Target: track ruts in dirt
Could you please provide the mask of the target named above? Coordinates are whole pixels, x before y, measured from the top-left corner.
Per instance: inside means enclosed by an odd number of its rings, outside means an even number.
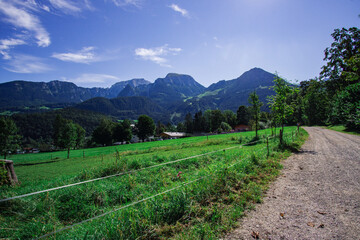
[[[360,239],[360,136],[351,135],[317,127],[304,127],[309,134],[309,138],[302,147],[300,153],[294,154],[283,162],[284,168],[281,175],[270,187],[262,203],[255,206],[255,210],[247,212],[247,216],[240,220],[240,226],[232,232],[225,236],[224,239],[287,239],[291,240],[302,239]]]

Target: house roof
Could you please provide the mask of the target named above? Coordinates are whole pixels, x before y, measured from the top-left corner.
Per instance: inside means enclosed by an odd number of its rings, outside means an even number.
[[[170,137],[185,137],[186,135],[186,133],[182,132],[164,132],[161,134],[164,134]]]

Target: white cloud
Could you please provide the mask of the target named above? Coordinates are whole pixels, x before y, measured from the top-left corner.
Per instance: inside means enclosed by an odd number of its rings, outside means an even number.
[[[76,78],[70,79],[63,78],[64,81],[69,81],[74,83],[80,86],[87,87],[108,87],[115,83],[116,82],[120,81],[118,77],[112,75],[104,74],[96,74],[84,73],[86,74],[82,74]]]
[[[37,41],[38,46],[45,47],[49,46],[51,42],[49,34],[46,30],[42,25],[38,17],[32,14],[25,10],[20,8],[16,5],[17,1],[10,2],[4,1],[0,1],[0,12],[5,16],[4,20],[9,23],[16,27],[23,28],[32,33]],[[33,5],[30,1],[28,4],[29,7]]]
[[[167,44],[165,45],[160,47],[145,49],[147,48],[139,48],[135,49],[135,55],[140,57],[145,60],[149,60],[154,62],[162,66],[167,67],[171,67],[171,65],[167,64],[168,60],[163,57],[170,54],[175,55],[181,51],[183,50],[180,48],[169,48]]]
[[[63,61],[81,63],[89,63],[94,62],[101,61],[101,59],[95,55],[94,51],[94,47],[90,46],[91,47],[85,47],[83,48],[79,51],[71,53],[72,52],[66,53],[55,53],[51,56],[53,57]]]
[[[178,5],[174,4],[170,5],[169,7],[175,11],[180,13],[181,15],[185,17],[189,17],[189,14],[187,10],[179,7]]]
[[[48,65],[43,62],[43,59],[37,57],[31,56],[30,55],[18,54],[19,55],[15,55],[9,60],[8,64],[7,62],[8,67],[4,67],[6,70],[17,73],[41,73],[46,72],[51,70],[51,69]]]
[[[53,7],[59,9],[64,12],[70,12],[74,13],[76,12],[80,12],[83,10],[73,2],[68,0],[49,0]]]
[[[140,8],[142,5],[142,0],[110,0],[118,7],[135,6],[135,7]]]
[[[7,60],[12,58],[11,57],[8,52],[13,46],[22,45],[26,44],[26,42],[21,39],[15,39],[12,38],[8,39],[1,39],[0,42],[0,54],[4,55],[2,56],[4,57],[2,58]]]

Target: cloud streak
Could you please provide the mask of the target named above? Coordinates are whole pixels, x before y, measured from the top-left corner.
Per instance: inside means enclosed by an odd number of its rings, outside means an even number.
[[[63,12],[67,12],[74,13],[80,12],[83,10],[73,2],[68,0],[49,0],[52,6],[63,11]]]
[[[79,51],[71,53],[72,52],[64,53],[55,53],[51,56],[58,59],[62,61],[79,63],[83,63],[88,64],[92,62],[97,62],[102,60],[97,56],[95,55],[94,50],[95,48],[91,46],[89,47],[85,47],[83,48]]]
[[[104,74],[99,74],[86,73],[82,74],[76,78],[70,79],[63,78],[64,81],[69,81],[74,83],[80,86],[87,87],[108,87],[116,82],[120,81],[121,80],[117,77],[112,75]]]
[[[189,14],[187,10],[179,7],[178,5],[174,4],[173,4],[169,6],[170,8],[174,10],[174,11],[179,13],[183,16],[185,17],[189,17]]]
[[[43,59],[36,57],[28,55],[20,54],[16,55],[14,55],[9,61],[7,65],[9,66],[3,68],[7,70],[8,71],[18,73],[40,73],[47,72],[51,70],[52,70],[48,65],[43,62]]]
[[[45,47],[49,46],[51,42],[49,33],[46,30],[42,25],[38,17],[25,10],[18,7],[15,4],[17,1],[10,3],[6,1],[0,1],[0,12],[5,16],[4,20],[9,23],[16,27],[24,29],[32,33],[37,41],[37,45],[41,47]]]
[[[134,6],[138,8],[141,8],[142,4],[142,0],[112,0],[112,1],[115,5],[115,6],[119,7]]]
[[[11,59],[11,55],[10,57],[9,52],[10,48],[11,48],[18,45],[23,45],[27,43],[23,40],[21,39],[17,39],[11,38],[9,39],[1,39],[0,42],[0,54],[4,55],[3,56],[3,59],[7,60]]]
[[[140,57],[145,60],[149,60],[161,66],[167,67],[171,67],[171,65],[167,64],[168,60],[164,56],[171,55],[176,55],[183,50],[180,48],[169,48],[167,44],[166,45],[159,47],[145,49],[147,48],[139,48],[135,49],[135,55]]]

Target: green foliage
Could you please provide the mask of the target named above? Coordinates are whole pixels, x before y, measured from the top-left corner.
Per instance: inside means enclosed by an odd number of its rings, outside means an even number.
[[[352,84],[347,87],[342,91],[337,93],[337,94],[333,101],[332,118],[334,123],[344,123],[348,129],[353,129],[360,130],[360,97],[359,99],[360,93],[360,83]]]
[[[128,142],[131,140],[132,136],[132,131],[131,124],[130,120],[126,119],[119,123],[116,123],[113,129],[113,137],[114,141],[118,141],[121,142],[125,141]]]
[[[5,168],[5,164],[4,162],[0,162],[0,186],[9,184],[10,183],[8,178],[7,171]]]
[[[115,123],[109,120],[104,118],[105,119],[102,119],[99,125],[94,131],[92,135],[93,140],[98,144],[105,145],[112,145],[113,141],[113,131],[115,124]]]
[[[332,95],[339,91],[343,90],[347,86],[359,82],[359,65],[360,51],[359,53],[360,45],[360,31],[357,27],[353,27],[348,29],[344,28],[340,29],[335,29],[332,35],[334,41],[331,46],[325,49],[325,55],[324,59],[328,63],[322,67],[321,78],[323,79],[327,78],[329,79],[325,82],[330,95]]]
[[[249,124],[250,116],[250,112],[248,108],[246,106],[242,105],[240,106],[239,107],[237,111],[237,124],[242,124],[247,125]]]
[[[259,99],[259,98],[255,91],[249,95],[249,100],[248,100],[251,106],[250,109],[251,113],[251,117],[254,122],[254,127],[256,135],[257,138],[258,134],[259,125],[260,113],[260,108],[263,104]]]
[[[218,238],[232,227],[236,221],[252,203],[260,202],[267,182],[275,177],[280,167],[278,159],[288,156],[287,152],[271,152],[273,158],[266,158],[265,143],[231,149],[209,155],[135,173],[77,186],[6,203],[1,203],[0,218],[4,220],[0,234],[3,238],[12,237],[17,239],[34,238],[72,224],[110,211],[176,187],[177,189],[142,203],[122,209],[100,219],[92,221],[56,234],[57,239],[95,238],[120,239],[153,238],[197,239],[200,235],[212,238]],[[0,198],[18,195],[93,178],[118,173],[128,169],[136,169],[212,151],[234,146],[234,141],[241,136],[247,139],[254,135],[252,131],[244,133],[226,134],[209,136],[210,140],[205,137],[198,137],[100,148],[87,149],[86,159],[76,154],[83,152],[75,149],[70,161],[61,159],[56,162],[22,166],[17,173],[22,182],[21,188],[0,187]],[[25,162],[25,158],[32,158],[26,163],[38,163],[40,158],[50,158],[50,152],[30,155],[16,155],[15,163]],[[203,179],[183,187],[181,185],[203,176]],[[115,152],[117,148],[121,161],[115,162]],[[276,146],[277,141],[270,141],[270,150]],[[269,134],[269,130],[261,130],[260,135]],[[120,163],[126,158],[129,164]],[[284,129],[290,131],[296,129],[293,127]],[[256,159],[250,157],[255,151]],[[181,171],[181,179],[176,175]],[[98,160],[103,155],[103,162]]]
[[[328,117],[329,107],[329,102],[327,90],[325,87],[324,82],[316,80],[310,80],[306,82],[302,82],[300,91],[305,93],[302,99],[303,111],[303,117],[305,124],[310,125],[321,125],[325,124]]]
[[[276,94],[276,95],[272,96],[269,98],[269,102],[271,109],[275,122],[279,124],[282,128],[282,132],[285,124],[287,120],[294,112],[294,106],[292,101],[291,103],[291,96],[294,91],[297,91],[297,89],[292,87],[283,79],[277,75],[274,79],[274,84],[273,88]],[[282,142],[282,134],[280,136],[280,142]]]
[[[189,112],[187,115],[186,113],[185,119],[185,123],[184,123],[185,125],[186,133],[193,133],[194,127],[194,122],[191,114]]]
[[[222,122],[220,125],[220,127],[223,133],[224,132],[230,132],[232,128],[227,122]]]
[[[17,135],[18,129],[16,125],[13,120],[8,117],[0,117],[0,155],[4,156],[5,160],[9,152],[14,152],[18,148],[18,144],[20,137],[21,136]]]
[[[237,116],[233,111],[229,110],[224,110],[223,113],[225,119],[224,123],[225,122],[233,128],[236,126],[237,122]]]
[[[63,118],[59,115],[57,115],[53,125],[54,132],[53,137],[54,135],[54,142],[55,146],[60,147],[58,148],[64,149],[64,148],[68,150],[68,159],[70,156],[70,149],[75,147],[79,147],[83,144],[85,136],[85,131],[79,124],[75,124],[70,120],[65,119]]]
[[[138,131],[138,137],[143,140],[153,135],[154,135],[156,126],[155,125],[153,119],[146,115],[143,115],[139,116],[137,125]]]

